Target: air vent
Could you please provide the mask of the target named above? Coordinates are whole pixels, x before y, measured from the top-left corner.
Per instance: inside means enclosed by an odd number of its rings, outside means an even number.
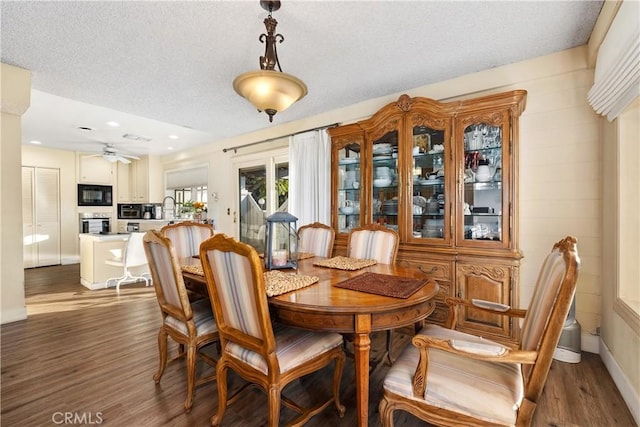
[[[93,129],[89,127],[79,126],[76,128],[83,131],[93,131]]]
[[[127,133],[122,136],[122,138],[136,141],[149,142],[152,140],[149,138],[144,137],[132,134]]]

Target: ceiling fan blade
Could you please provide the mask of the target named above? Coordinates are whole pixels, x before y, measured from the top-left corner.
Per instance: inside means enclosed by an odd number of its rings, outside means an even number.
[[[117,160],[123,163],[124,164],[130,164],[131,162],[130,160],[122,156],[117,156]]]
[[[83,155],[83,158],[96,157],[102,156],[102,154],[94,154],[90,155]]]
[[[118,157],[113,155],[105,154],[101,156],[104,157],[102,158],[112,163],[114,163],[118,161]]]
[[[140,158],[139,157],[134,155],[120,154],[121,157],[124,157],[130,159],[136,160],[140,160]]]

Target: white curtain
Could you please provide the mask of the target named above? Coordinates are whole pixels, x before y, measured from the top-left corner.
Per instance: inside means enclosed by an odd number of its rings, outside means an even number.
[[[620,7],[599,49],[596,62],[594,84],[588,94],[588,101],[598,114],[606,115],[609,122],[613,120],[635,99],[640,95],[640,19],[640,1],[625,0]]]
[[[289,148],[289,199],[290,213],[298,218],[298,227],[316,221],[330,225],[331,183],[330,184],[331,160],[330,138],[324,129],[307,132],[290,137]]]

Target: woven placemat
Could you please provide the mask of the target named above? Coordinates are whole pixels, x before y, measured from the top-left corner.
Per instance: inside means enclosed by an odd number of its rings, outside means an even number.
[[[295,273],[286,273],[276,270],[264,272],[266,292],[269,297],[283,294],[295,290],[309,286],[319,281],[319,277],[313,276],[299,275]]]
[[[194,264],[195,265],[185,265],[181,267],[183,271],[193,274],[197,275],[204,276],[204,274],[202,266]]]
[[[292,273],[287,273],[275,270],[264,273],[266,292],[268,297],[279,295],[308,286],[313,284],[319,281],[319,278],[315,276],[309,276]],[[202,265],[186,265],[182,266],[182,270],[188,273],[204,276]]]
[[[300,252],[298,254],[298,260],[302,260],[312,258],[316,256],[316,255],[312,253]],[[259,256],[260,258],[264,259],[264,253],[260,253]]]
[[[313,265],[316,266],[345,270],[358,270],[372,265],[376,265],[377,261],[372,259],[358,259],[340,256],[337,256],[332,258],[319,260],[314,262]]]
[[[366,272],[359,275],[335,284],[334,286],[363,292],[386,296],[406,299],[412,295],[426,284],[429,279],[421,279],[367,272]]]

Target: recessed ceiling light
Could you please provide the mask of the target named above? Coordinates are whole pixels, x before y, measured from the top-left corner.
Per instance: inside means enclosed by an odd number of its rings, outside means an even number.
[[[167,136],[171,139],[179,139],[179,137],[178,136],[174,134],[171,134]]]
[[[106,125],[108,125],[112,127],[118,127],[121,125],[118,122],[114,121],[110,121],[106,123],[108,124]]]
[[[42,144],[41,141],[33,140],[31,140],[30,143],[33,144],[38,145]]]
[[[174,149],[173,147],[168,147],[168,151],[169,149],[170,151]]]

